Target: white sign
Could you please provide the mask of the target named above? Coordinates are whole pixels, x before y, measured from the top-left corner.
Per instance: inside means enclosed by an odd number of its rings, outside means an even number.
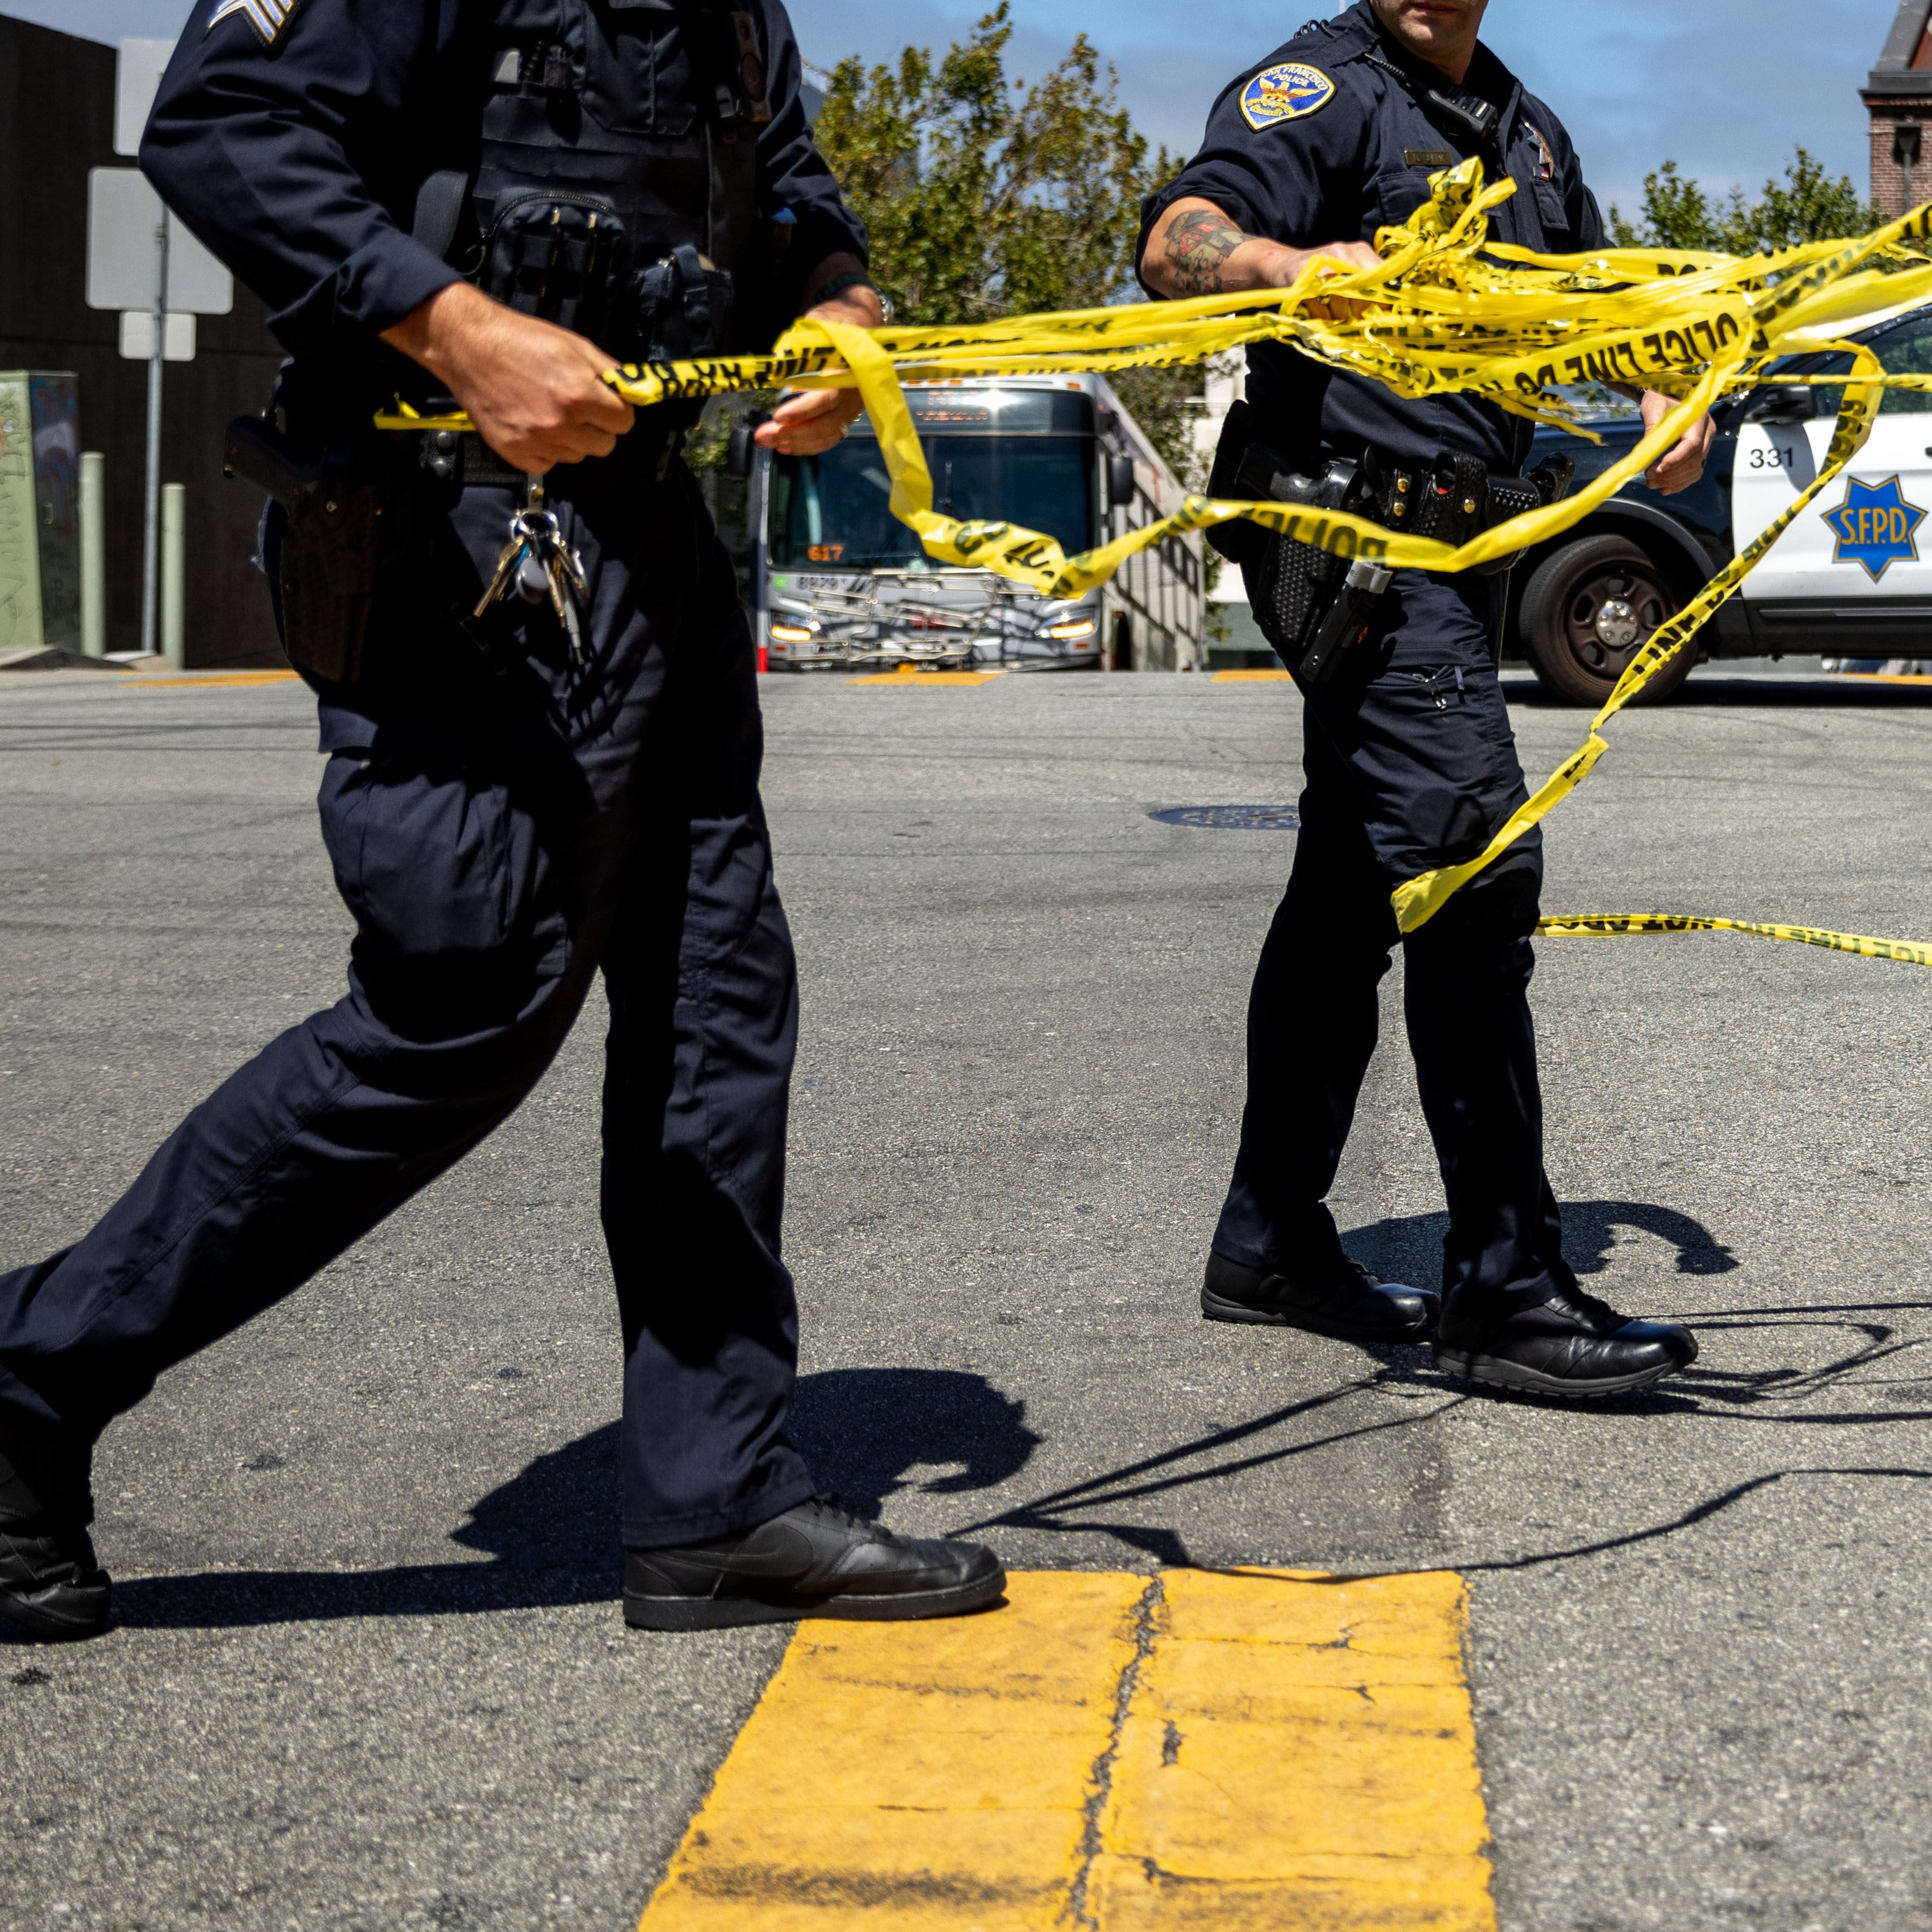
[[[124,310],[120,316],[119,354],[122,358],[145,362],[152,359],[153,319],[151,310]],[[164,334],[164,360],[186,363],[194,359],[196,347],[196,318],[193,314],[166,313]]]
[[[117,60],[114,152],[124,156],[135,156],[165,69],[176,43],[172,40],[133,38],[121,41]]]
[[[136,169],[96,168],[90,170],[86,302],[92,308],[124,310],[153,308],[155,266],[155,230],[162,208],[158,196]],[[230,274],[171,213],[168,218],[168,284],[164,307],[172,312],[226,314],[233,308],[233,282]]]

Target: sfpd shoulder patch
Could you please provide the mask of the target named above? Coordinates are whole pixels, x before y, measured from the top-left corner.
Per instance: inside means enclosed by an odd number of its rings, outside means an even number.
[[[1302,63],[1288,63],[1268,68],[1252,77],[1243,88],[1240,98],[1240,111],[1251,128],[1260,131],[1276,124],[1312,115],[1328,104],[1336,92],[1335,83],[1321,70]]]

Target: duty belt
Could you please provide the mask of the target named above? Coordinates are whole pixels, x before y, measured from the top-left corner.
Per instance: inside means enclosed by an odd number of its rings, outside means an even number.
[[[1274,449],[1253,434],[1253,412],[1244,403],[1230,410],[1209,484],[1210,496],[1288,502],[1360,515],[1394,532],[1436,539],[1453,547],[1516,516],[1553,502],[1568,490],[1575,466],[1568,458],[1552,458],[1528,477],[1493,475],[1480,458],[1447,448],[1421,462],[1364,445],[1358,454],[1330,458],[1318,477],[1293,471]],[[1352,662],[1358,666],[1378,623],[1394,571],[1366,556],[1344,564],[1339,556],[1285,535],[1268,539],[1256,534],[1233,559],[1244,566],[1257,622],[1288,665],[1306,686],[1334,684]],[[1507,572],[1517,559],[1508,555],[1476,568],[1492,574]]]
[[[701,405],[666,404],[642,412],[636,428],[620,438],[613,454],[556,467],[551,480],[568,495],[584,488],[628,487],[663,480],[682,448]],[[415,434],[422,468],[440,482],[461,487],[523,488],[526,473],[510,466],[475,431],[436,428]]]
[[[1332,458],[1317,478],[1292,471],[1268,445],[1255,439],[1242,447],[1224,488],[1220,478],[1210,482],[1209,494],[1307,503],[1312,506],[1347,510],[1366,516],[1393,531],[1458,546],[1485,530],[1556,500],[1567,493],[1576,467],[1569,457],[1550,458],[1528,476],[1497,475],[1480,458],[1447,448],[1421,462],[1364,446],[1359,457]],[[1512,567],[1520,552],[1476,567],[1483,574],[1502,574]]]

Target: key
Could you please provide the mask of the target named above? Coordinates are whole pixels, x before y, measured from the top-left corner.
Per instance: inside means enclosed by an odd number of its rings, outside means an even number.
[[[518,526],[518,519],[512,519],[512,536],[499,557],[493,577],[472,614],[473,617],[482,618],[494,603],[507,593],[528,546]]]
[[[551,601],[568,638],[573,660],[580,664],[584,659],[584,652],[577,608],[577,586],[572,578],[562,544],[548,557],[548,577]]]

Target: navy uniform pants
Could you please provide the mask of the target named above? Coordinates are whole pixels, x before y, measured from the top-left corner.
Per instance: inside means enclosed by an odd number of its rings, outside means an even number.
[[[1247,1035],[1248,1090],[1235,1171],[1212,1245],[1227,1258],[1257,1269],[1318,1270],[1340,1262],[1340,1239],[1326,1203],[1378,1034],[1378,987],[1400,938],[1389,898],[1393,888],[1426,869],[1475,856],[1527,794],[1492,655],[1502,597],[1499,579],[1399,572],[1372,679],[1304,692],[1304,772],[1298,842],[1288,884],[1265,942],[1252,991]],[[1543,864],[1540,832],[1532,830],[1404,941],[1407,1034],[1449,1207],[1443,1288],[1465,1308],[1537,1302],[1566,1281],[1557,1210],[1543,1168],[1541,1108],[1533,1028],[1527,1000]]]
[[[796,1370],[796,1303],[778,1250],[787,1105],[797,1022],[796,974],[758,789],[762,745],[751,635],[726,557],[688,473],[677,465],[662,484],[554,503],[591,579],[586,667],[574,670],[548,608],[508,607],[487,658],[450,621],[451,608],[473,602],[502,541],[510,493],[472,489],[445,522],[416,584],[386,598],[369,647],[378,674],[349,702],[324,700],[320,821],[338,884],[357,925],[344,998],[275,1040],[192,1112],[94,1229],[62,1254],[0,1276],[0,1403],[92,1437],[146,1393],[158,1373],[284,1297],[487,1136],[532,1088],[567,1035],[601,967],[610,1011],[602,1106],[602,1206],[624,1340],[622,1536],[634,1547],[700,1541],[752,1526],[806,1498],[813,1484],[784,1432]]]

